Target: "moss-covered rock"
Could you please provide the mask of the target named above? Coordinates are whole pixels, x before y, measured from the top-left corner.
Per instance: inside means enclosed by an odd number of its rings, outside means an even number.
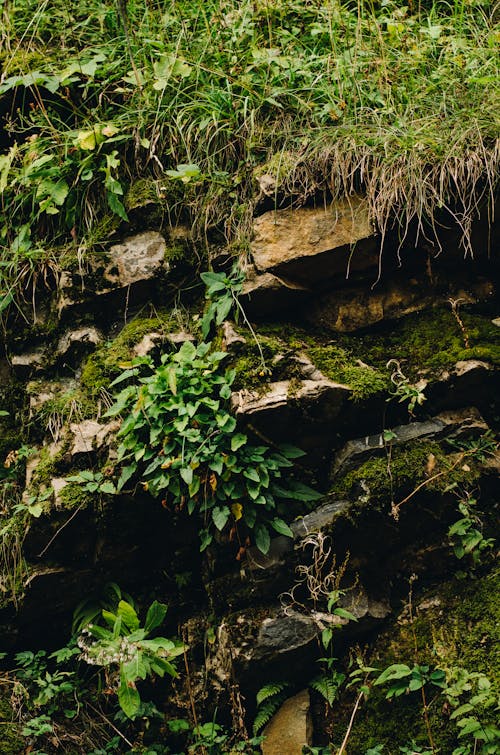
[[[19,755],[19,753],[24,752],[25,742],[21,736],[19,727],[16,721],[13,720],[13,712],[12,705],[10,701],[10,693],[12,690],[4,686],[0,688],[0,752],[4,755]]]
[[[380,636],[372,649],[364,655],[368,665],[381,669],[395,663],[427,665],[431,668],[441,668],[452,680],[458,669],[485,674],[492,684],[492,694],[498,694],[500,687],[500,645],[498,641],[498,627],[500,623],[500,602],[498,598],[500,583],[500,574],[495,571],[483,576],[466,580],[455,578],[429,591],[417,599],[413,596],[413,608],[409,601],[395,623]],[[422,711],[422,697],[420,691],[409,693],[390,702],[384,698],[386,690],[375,686],[354,720],[354,725],[349,740],[348,753],[365,753],[368,748],[383,743],[386,755],[400,755],[399,747],[409,744],[413,738],[420,745],[429,745],[428,734]],[[437,751],[443,755],[449,755],[458,744],[456,722],[450,719],[451,710],[439,688],[426,685],[426,692],[431,732]],[[341,742],[352,710],[354,692],[349,694],[334,708],[330,733],[334,742]],[[495,713],[482,711],[483,722],[492,721]],[[470,695],[466,692],[460,698],[461,703],[466,701]]]

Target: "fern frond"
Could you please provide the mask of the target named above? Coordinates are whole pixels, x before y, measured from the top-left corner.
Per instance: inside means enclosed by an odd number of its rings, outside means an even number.
[[[328,676],[324,675],[317,677],[310,682],[310,687],[320,694],[327,702],[331,707],[337,697],[339,692],[339,688],[345,678],[345,674],[336,673],[334,676]]]
[[[261,706],[264,701],[282,692],[289,686],[289,682],[278,682],[274,683],[271,683],[264,686],[259,690],[256,696],[256,701],[258,706]]]

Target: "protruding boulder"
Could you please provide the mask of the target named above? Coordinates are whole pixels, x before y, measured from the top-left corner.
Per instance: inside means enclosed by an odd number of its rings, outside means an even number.
[[[367,199],[357,196],[337,200],[326,207],[290,209],[271,211],[257,218],[254,223],[254,238],[251,249],[254,263],[259,272],[276,274],[306,285],[317,283],[336,276],[346,277],[350,270],[363,270],[377,266],[379,252],[371,224]]]
[[[345,385],[333,382],[324,377],[319,380],[288,380],[271,383],[265,392],[245,389],[234,393],[231,399],[232,407],[237,415],[243,415],[252,419],[272,413],[278,423],[281,413],[285,419],[286,410],[293,405],[305,407],[320,405],[324,416],[334,417],[350,393],[350,388]]]
[[[35,373],[40,372],[44,369],[46,358],[45,348],[41,347],[37,347],[28,352],[27,352],[13,356],[11,362],[13,371],[16,376],[17,377],[26,379]]]
[[[475,407],[444,412],[428,420],[420,422],[415,422],[393,428],[390,442],[391,446],[398,446],[413,441],[422,439],[429,440],[437,440],[448,437],[457,439],[478,437],[486,432],[489,428]],[[373,435],[349,441],[344,446],[335,456],[332,468],[333,475],[343,474],[364,463],[368,458],[385,453],[386,445],[383,433]]]
[[[248,317],[256,319],[274,315],[282,311],[302,305],[306,300],[309,293],[308,288],[296,282],[268,273],[259,274],[253,266],[246,270],[246,276],[239,299]]]
[[[313,730],[310,712],[310,697],[309,692],[306,688],[293,697],[286,700],[264,730],[265,739],[262,745],[262,755],[301,755],[304,745],[312,745],[312,736]]]

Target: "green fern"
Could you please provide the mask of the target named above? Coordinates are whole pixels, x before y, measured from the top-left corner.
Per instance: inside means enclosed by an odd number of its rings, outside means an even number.
[[[291,685],[287,682],[277,682],[266,685],[259,690],[256,697],[258,708],[253,725],[253,732],[256,736],[267,724],[286,698],[288,689]]]
[[[317,677],[310,682],[310,687],[320,694],[327,702],[331,707],[337,697],[339,692],[339,689],[345,679],[345,675],[339,672],[334,671],[329,675],[322,675]]]

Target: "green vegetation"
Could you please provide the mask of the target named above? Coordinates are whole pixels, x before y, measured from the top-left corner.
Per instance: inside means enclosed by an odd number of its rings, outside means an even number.
[[[112,340],[106,342],[87,358],[83,366],[80,382],[84,395],[94,401],[100,397],[103,389],[107,389],[112,381],[122,372],[124,364],[129,363],[134,355],[133,347],[137,345],[146,334],[156,332],[166,337],[168,333],[177,327],[171,313],[160,312],[154,317],[144,317],[138,316],[125,325],[118,335]]]
[[[428,717],[436,752],[463,754],[475,752],[496,752],[498,734],[489,729],[499,692],[498,672],[500,660],[495,628],[500,618],[498,598],[499,574],[494,573],[469,580],[455,579],[424,595],[412,610],[408,605],[393,626],[380,636],[369,656],[370,666],[380,669],[388,676],[396,669],[395,685],[400,689],[407,685],[412,674],[412,660],[421,669],[427,667],[423,672],[424,677],[438,670],[446,673],[446,684],[438,698],[433,691],[427,691]],[[416,694],[403,694],[389,704],[386,700],[387,692],[382,681],[373,687],[370,682],[370,694],[357,713],[349,740],[349,751],[364,753],[368,748],[383,744],[382,755],[399,755],[401,747],[413,739],[426,750],[431,751],[422,710],[419,706],[420,689],[414,684]],[[354,702],[347,693],[334,713],[333,741],[340,742],[345,732]],[[470,731],[465,731],[466,722],[459,729],[456,724],[465,718],[474,719],[478,717],[487,732],[486,742],[479,737],[474,746],[474,733],[480,729],[471,724]],[[473,703],[469,709],[461,707]],[[400,666],[400,676],[395,665]]]
[[[349,4],[302,0],[151,3],[140,0],[73,3],[70,8],[60,0],[41,5],[30,0],[12,0],[2,8],[0,105],[5,120],[7,141],[0,159],[0,216],[2,309],[16,297],[28,297],[37,285],[53,286],[59,270],[59,254],[54,244],[72,245],[81,252],[92,247],[93,229],[110,213],[126,224],[129,211],[145,202],[156,203],[170,222],[189,214],[197,238],[205,238],[207,229],[219,228],[231,240],[245,235],[262,176],[271,177],[274,196],[293,195],[303,200],[326,189],[335,196],[360,188],[366,192],[378,227],[385,231],[391,217],[399,217],[404,229],[412,218],[431,224],[437,212],[458,213],[467,242],[469,223],[482,199],[490,197],[495,179],[498,29],[492,4],[462,1],[402,6],[394,2]]]
[[[270,528],[281,534],[292,536],[292,532],[280,515],[280,500],[314,500],[320,496],[303,484],[291,481],[284,487],[281,482],[282,470],[292,467],[292,460],[303,453],[292,446],[282,446],[276,450],[251,444],[247,435],[236,431],[236,420],[228,410],[234,371],[222,372],[219,367],[226,354],[210,350],[210,344],[203,343],[196,347],[187,341],[175,354],[163,354],[158,367],[150,357],[138,357],[113,384],[134,380],[119,393],[107,416],[124,415],[124,420],[119,431],[118,461],[122,469],[117,485],[118,492],[132,479],[139,477],[143,487],[156,497],[162,498],[165,507],[199,514],[202,522],[201,551],[211,543],[214,529],[229,532],[229,539],[238,542],[242,551],[248,530],[252,531],[258,548],[266,554],[270,545]]]
[[[489,318],[483,315],[467,312],[466,307],[460,314],[467,335],[468,345],[464,343],[464,336],[449,306],[443,306],[409,316],[391,324],[391,328],[383,330],[364,339],[353,336],[349,340],[353,351],[361,358],[379,369],[385,368],[389,356],[398,361],[405,374],[412,379],[423,377],[434,377],[444,370],[450,370],[457,361],[473,359],[481,360],[496,366],[500,365],[500,348],[498,327],[492,324]]]
[[[368,460],[355,469],[335,479],[331,490],[341,497],[352,495],[356,507],[363,506],[369,501],[370,505],[382,508],[389,505],[396,491],[401,498],[406,494],[410,494],[419,484],[424,483],[426,491],[443,492],[461,484],[471,484],[478,478],[479,472],[472,459],[466,459],[470,463],[465,466],[465,459],[458,455],[445,453],[439,443],[419,441],[391,448],[390,461],[385,454]],[[366,497],[359,495],[359,486],[366,489]],[[457,459],[464,463],[457,464]],[[432,474],[428,473],[432,466]]]

